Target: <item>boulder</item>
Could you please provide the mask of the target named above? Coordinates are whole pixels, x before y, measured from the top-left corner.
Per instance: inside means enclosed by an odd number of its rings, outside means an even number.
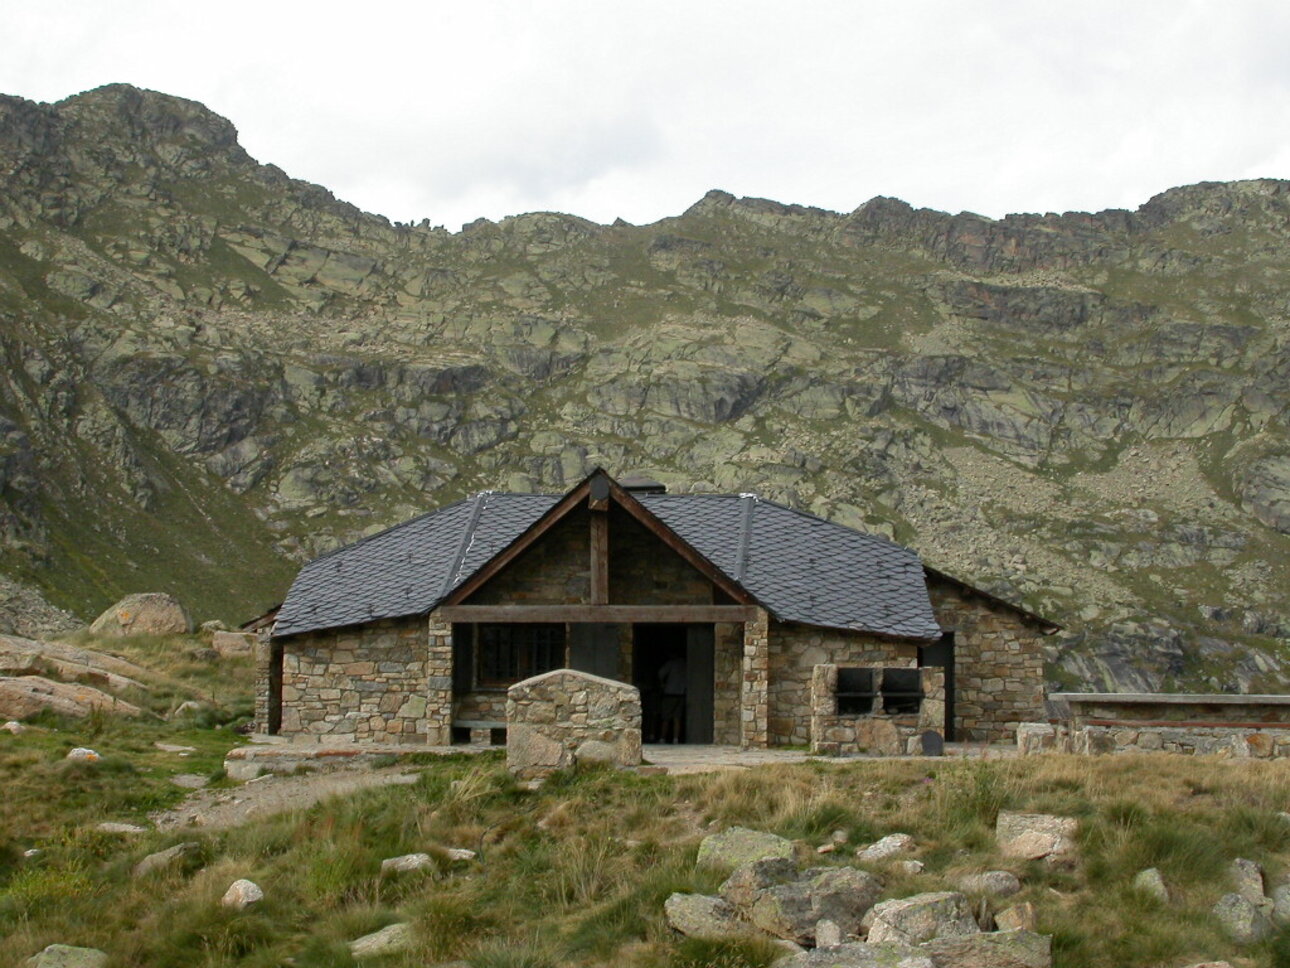
[[[414,941],[414,934],[410,923],[395,923],[350,942],[349,947],[351,957],[356,960],[385,956],[409,950]]]
[[[1290,925],[1290,882],[1282,884],[1273,890],[1270,899],[1272,903],[1271,917],[1275,924],[1279,926]]]
[[[51,944],[38,954],[26,961],[27,968],[105,968],[109,960],[109,956],[101,950],[84,947],[77,947],[60,944]]]
[[[867,941],[872,944],[888,942],[910,945],[916,945],[934,938],[967,936],[979,933],[981,929],[973,917],[966,896],[957,892],[932,892],[901,899],[894,899],[882,902],[874,907]]]
[[[1224,931],[1233,942],[1240,945],[1253,945],[1265,939],[1272,933],[1272,924],[1270,919],[1257,904],[1237,893],[1230,893],[1222,896],[1211,911]]]
[[[965,937],[943,937],[931,940],[921,945],[919,950],[929,955],[936,968],[1052,968],[1051,937],[1034,933],[1028,930],[1017,930],[997,933],[983,933]]]
[[[1040,814],[1031,814],[1001,811],[996,821],[996,839],[1003,856],[1029,860],[1047,858],[1059,859],[1073,854],[1075,850],[1074,838],[1078,830],[1078,820],[1071,818]]]
[[[0,677],[0,717],[18,720],[27,718],[45,710],[61,715],[84,718],[96,709],[129,716],[139,716],[142,711],[136,706],[91,686],[75,683],[58,682],[39,676]]]
[[[837,948],[844,942],[844,935],[839,925],[830,919],[825,918],[816,923],[814,932],[816,948]]]
[[[81,747],[75,747],[66,754],[65,759],[73,761],[92,762],[98,762],[101,758],[100,754],[93,749]]]
[[[449,860],[459,862],[473,860],[477,855],[475,851],[465,848],[443,848],[443,853]]]
[[[1139,872],[1132,881],[1132,885],[1135,890],[1143,894],[1154,898],[1163,903],[1169,903],[1169,892],[1158,869],[1150,868]]]
[[[797,954],[775,963],[776,968],[937,968],[936,964],[929,955],[915,948],[895,945],[875,945],[859,942],[853,942],[830,948],[819,948]]]
[[[1266,899],[1263,869],[1257,862],[1243,858],[1236,858],[1230,866],[1230,874],[1236,893],[1240,895],[1255,905],[1261,905]]]
[[[1037,923],[1037,913],[1032,902],[1022,902],[999,911],[995,916],[995,926],[998,931],[1034,931]]]
[[[857,850],[855,855],[857,859],[863,862],[882,862],[916,849],[916,845],[913,837],[905,833],[894,833],[884,837],[872,844]]]
[[[150,854],[146,856],[136,864],[132,870],[132,877],[139,878],[158,872],[181,866],[185,860],[199,854],[201,849],[200,844],[196,842],[184,842],[171,847],[165,850]]]
[[[225,658],[247,656],[253,655],[258,638],[255,634],[226,631],[214,631],[211,640],[211,647],[219,656]]]
[[[775,858],[790,859],[794,856],[792,842],[776,835],[737,826],[704,838],[700,844],[696,863],[698,867],[732,871],[739,866],[752,861]]]
[[[434,861],[428,853],[412,853],[382,860],[380,867],[381,874],[385,874],[409,872],[434,868]]]
[[[923,873],[925,866],[923,862],[918,860],[900,860],[894,864],[895,869],[907,875],[911,876]]]
[[[734,908],[722,898],[710,896],[677,892],[669,896],[664,905],[664,911],[667,922],[673,929],[686,936],[707,939],[717,939],[735,937],[749,933],[747,926],[739,921]]]
[[[992,870],[961,877],[958,881],[958,887],[964,894],[1000,897],[1008,897],[1021,891],[1021,881],[1012,872],[1001,870]]]
[[[184,606],[174,597],[165,593],[138,593],[128,595],[103,612],[90,626],[91,633],[99,636],[156,635],[187,634],[193,632],[193,622]]]
[[[780,857],[752,861],[738,866],[719,888],[720,896],[738,909],[746,911],[750,910],[761,892],[773,886],[794,881],[799,874],[794,860]]]
[[[883,884],[871,873],[848,867],[810,871],[800,880],[767,888],[759,894],[749,913],[750,920],[758,927],[772,935],[801,943],[814,943],[816,924],[825,919],[834,922],[845,936],[858,933],[863,918],[881,894]]]
[[[252,881],[244,879],[239,879],[232,883],[219,902],[224,906],[240,910],[260,901],[264,896],[262,889]]]
[[[26,727],[22,723],[11,720],[0,725],[0,730],[7,732],[13,735],[20,735],[26,731]]]

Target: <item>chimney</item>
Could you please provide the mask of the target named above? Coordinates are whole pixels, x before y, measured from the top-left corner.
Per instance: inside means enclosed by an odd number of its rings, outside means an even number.
[[[664,494],[668,492],[665,485],[651,478],[636,473],[625,477],[618,481],[619,485],[625,490],[635,495],[648,494]]]

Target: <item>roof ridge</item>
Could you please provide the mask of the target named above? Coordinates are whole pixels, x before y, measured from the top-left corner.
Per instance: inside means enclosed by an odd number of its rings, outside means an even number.
[[[445,575],[444,579],[435,601],[442,599],[454,586],[456,577],[460,570],[473,539],[474,532],[491,491],[480,491],[474,498],[474,506],[464,529],[455,554],[451,564]]]
[[[738,495],[742,506],[739,538],[735,561],[736,572],[734,578],[740,585],[744,586],[746,571],[748,549],[750,542],[754,507],[760,500],[755,494],[747,493]]]

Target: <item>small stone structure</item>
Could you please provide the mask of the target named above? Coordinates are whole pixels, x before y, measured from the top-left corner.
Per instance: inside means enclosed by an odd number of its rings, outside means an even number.
[[[624,768],[641,763],[641,707],[639,690],[630,685],[572,669],[558,669],[518,682],[507,690],[507,767],[520,778],[538,778],[580,762],[607,762]]]
[[[833,755],[862,752],[890,755],[913,755],[921,752],[921,735],[927,731],[942,733],[945,716],[943,670],[936,668],[918,669],[922,698],[917,713],[886,713],[880,708],[864,715],[847,715],[838,713],[838,665],[820,664],[814,667],[811,683],[810,749],[812,753]],[[881,691],[882,666],[872,668]],[[880,697],[874,706],[881,707]]]
[[[1067,716],[1053,721],[1021,723],[1017,731],[1017,745],[1022,755],[1053,751],[1086,754],[1130,752],[1164,752],[1188,754],[1212,754],[1241,758],[1278,758],[1290,756],[1290,695],[1116,694],[1057,694],[1049,697],[1059,709],[1069,709]]]

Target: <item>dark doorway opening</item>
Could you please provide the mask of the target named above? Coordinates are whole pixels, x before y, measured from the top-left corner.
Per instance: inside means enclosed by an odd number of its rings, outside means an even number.
[[[633,684],[640,690],[642,702],[642,730],[644,743],[662,742],[664,736],[665,714],[679,710],[682,742],[694,744],[709,744],[713,742],[714,633],[712,625],[638,624],[633,627]],[[675,694],[678,672],[678,662],[683,670],[684,692],[682,696],[665,696],[665,680],[670,680]]]
[[[269,663],[267,709],[268,722],[262,726],[269,735],[278,735],[281,728],[283,672],[283,647],[281,641],[271,639],[269,645]]]
[[[943,729],[943,735],[946,742],[956,741],[955,718],[955,632],[946,630],[937,642],[921,649],[919,655],[919,667],[943,668],[944,676],[944,699],[945,717]]]

